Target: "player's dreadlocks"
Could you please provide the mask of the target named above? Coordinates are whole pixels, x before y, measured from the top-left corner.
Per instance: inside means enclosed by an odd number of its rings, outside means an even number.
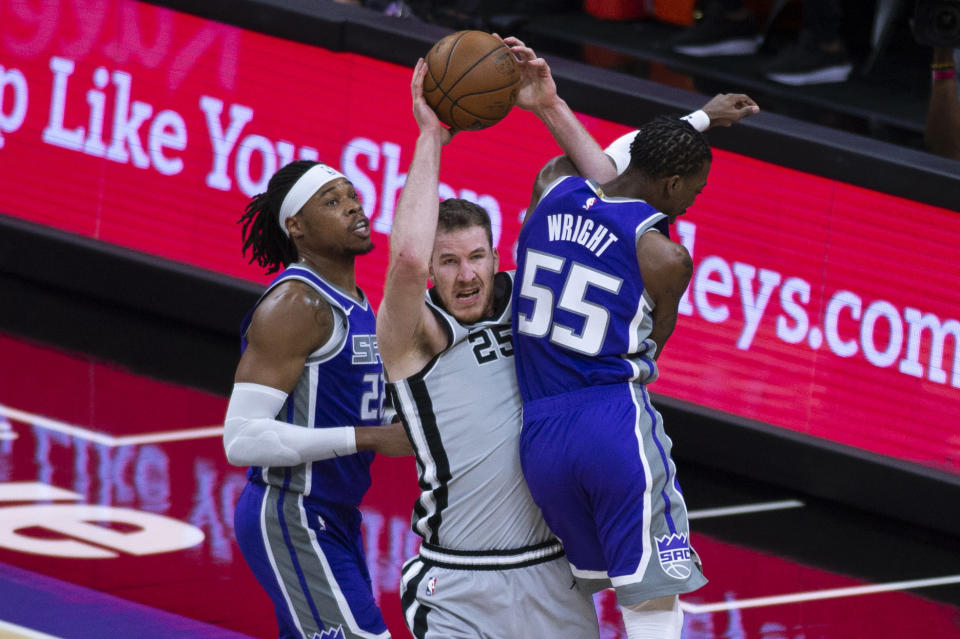
[[[712,159],[712,153],[704,137],[690,123],[675,117],[659,116],[641,127],[630,147],[630,167],[639,169],[652,178],[657,178],[673,175],[687,176],[696,173],[703,166],[704,162]]]
[[[242,251],[245,256],[249,248],[251,255],[249,262],[255,261],[269,273],[275,272],[298,259],[297,250],[292,240],[284,233],[279,224],[279,212],[284,198],[298,179],[318,163],[311,161],[294,161],[279,169],[269,180],[267,191],[253,197],[246,207],[245,212],[237,222],[242,224],[243,247]]]

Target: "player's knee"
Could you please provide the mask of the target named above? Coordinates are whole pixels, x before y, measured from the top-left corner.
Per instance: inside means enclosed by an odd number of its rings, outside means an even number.
[[[678,597],[674,595],[650,600],[627,606],[620,606],[628,639],[679,639],[681,635],[683,614],[680,609]]]

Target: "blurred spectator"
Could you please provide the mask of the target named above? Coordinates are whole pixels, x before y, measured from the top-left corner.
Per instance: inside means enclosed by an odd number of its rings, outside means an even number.
[[[853,67],[840,31],[843,16],[839,0],[804,0],[802,8],[802,26],[796,43],[785,48],[764,70],[764,76],[782,84],[799,85],[845,82]],[[673,46],[676,51],[690,56],[743,55],[756,53],[763,39],[754,14],[741,0],[705,0],[703,6],[703,19],[678,37]]]
[[[957,83],[956,70],[960,63],[960,49],[934,48],[932,64],[932,82],[931,93],[924,136],[925,145],[930,152],[949,158],[960,160],[960,88]]]
[[[405,2],[401,0],[333,0],[338,3],[359,6],[363,6],[384,13],[384,14],[399,17],[409,17],[414,15],[410,6]]]

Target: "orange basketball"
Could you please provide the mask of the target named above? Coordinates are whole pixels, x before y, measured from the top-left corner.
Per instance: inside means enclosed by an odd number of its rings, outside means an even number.
[[[454,33],[442,38],[431,48],[426,57],[427,71],[423,85],[423,91],[426,101],[445,125],[460,130],[479,130],[493,125],[505,117],[515,103],[520,85],[520,68],[513,52],[498,38],[482,31],[468,30]]]

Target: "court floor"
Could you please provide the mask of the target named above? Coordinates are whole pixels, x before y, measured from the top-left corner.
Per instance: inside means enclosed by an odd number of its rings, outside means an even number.
[[[171,637],[276,637],[272,608],[242,561],[232,531],[232,511],[245,482],[243,470],[226,464],[218,436],[227,398],[130,373],[118,365],[0,333],[0,638]],[[957,539],[940,533],[683,462],[679,451],[680,476],[692,518],[692,542],[702,558],[709,585],[681,599],[685,614],[684,639],[847,639],[960,638],[960,546]],[[409,513],[417,491],[413,460],[376,460],[373,487],[364,504],[365,539],[375,592],[394,637],[408,637],[399,610],[400,565],[416,550],[417,538],[409,531]],[[615,599],[610,591],[596,597],[603,639],[621,636]]]

